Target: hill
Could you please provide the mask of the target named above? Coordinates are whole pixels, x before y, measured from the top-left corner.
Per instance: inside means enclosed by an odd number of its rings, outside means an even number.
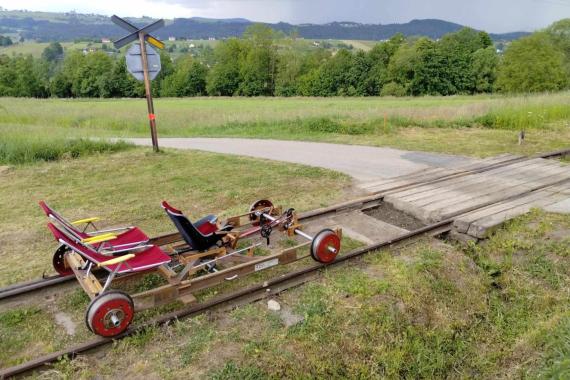
[[[124,34],[121,29],[112,24],[109,17],[92,14],[36,12],[20,11],[0,11],[0,33],[16,35],[39,41],[68,41],[82,39],[116,38]],[[461,29],[463,25],[436,19],[423,19],[401,24],[365,24],[350,22],[334,22],[326,24],[307,24],[295,25],[287,23],[266,24],[274,29],[288,34],[296,30],[302,38],[315,39],[368,40],[385,40],[399,32],[406,36],[421,35],[436,39],[446,34]],[[179,18],[167,21],[167,25],[156,33],[158,37],[165,39],[170,36],[192,39],[218,39],[241,36],[247,27],[255,22],[244,19],[212,19],[195,17],[193,18]],[[526,32],[515,32],[504,34],[491,34],[492,38],[497,41],[508,41],[521,37]],[[134,24],[142,25],[152,21],[150,18],[129,18]]]

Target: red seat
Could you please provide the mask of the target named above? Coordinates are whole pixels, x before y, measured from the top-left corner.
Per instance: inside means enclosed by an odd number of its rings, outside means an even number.
[[[43,200],[38,203],[46,215],[60,224],[67,231],[79,239],[84,239],[92,237],[98,234],[98,232],[88,233],[79,229],[60,214],[50,207]],[[126,232],[118,233],[116,238],[108,243],[112,245],[122,245],[127,244],[147,242],[149,238],[144,232],[137,227],[126,227],[119,230],[123,230]]]
[[[117,270],[116,274],[135,272],[139,272],[149,270],[170,262],[171,258],[163,250],[156,246],[152,245],[145,245],[125,253],[134,253],[135,257],[123,263],[105,266],[106,269],[111,272]],[[91,247],[83,243],[79,240],[61,230],[52,223],[48,223],[48,227],[57,241],[65,245],[72,250],[80,255],[85,259],[97,264],[102,263],[113,258],[113,256],[106,256],[96,251]],[[108,251],[112,254],[114,252]]]
[[[120,234],[114,239],[109,242],[113,245],[120,245],[138,242],[147,242],[149,239],[147,235],[143,231],[136,227],[133,227],[126,231]]]

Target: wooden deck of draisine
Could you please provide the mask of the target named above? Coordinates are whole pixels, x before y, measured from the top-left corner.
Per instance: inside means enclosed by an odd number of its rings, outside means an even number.
[[[412,215],[425,222],[435,222],[454,218],[455,231],[478,238],[484,238],[496,228],[508,220],[528,212],[532,208],[550,208],[570,212],[570,166],[559,161],[510,155],[502,155],[453,169],[435,168],[392,179],[363,185],[370,193],[385,193],[384,201],[396,208]]]

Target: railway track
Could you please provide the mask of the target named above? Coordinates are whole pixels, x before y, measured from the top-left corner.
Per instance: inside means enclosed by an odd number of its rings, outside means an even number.
[[[424,236],[437,236],[450,231],[455,219],[448,219],[404,234],[393,239],[354,250],[339,257],[331,264],[317,264],[276,277],[263,283],[233,292],[203,303],[178,311],[167,314],[141,325],[131,327],[124,333],[114,339],[120,339],[134,334],[152,325],[161,325],[179,319],[194,316],[220,307],[229,308],[261,299],[271,295],[276,294],[314,279],[322,269],[338,265],[377,250],[399,244],[413,241]],[[6,378],[26,373],[57,361],[64,357],[72,358],[78,354],[109,344],[113,339],[99,337],[84,343],[53,353],[40,357],[20,365],[0,370],[0,379]],[[380,206],[384,197],[392,191],[401,189],[412,185],[406,185],[395,189],[327,207],[299,214],[299,219],[305,222],[331,215],[336,215],[356,210],[366,211]],[[74,280],[74,276],[61,277],[57,276],[51,276],[42,279],[14,285],[0,289],[0,300],[36,291]],[[420,182],[427,183],[436,182],[447,178],[465,175],[475,172],[482,172],[518,161],[535,158],[555,158],[570,154],[570,148],[533,157],[509,159],[505,161],[459,171],[430,181]],[[152,239],[153,243],[159,243],[166,244],[179,238],[177,234],[169,234]]]
[[[271,295],[277,294],[307,282],[315,278],[322,269],[336,266],[377,250],[417,239],[427,235],[436,236],[450,231],[454,220],[446,220],[410,232],[391,240],[357,249],[338,257],[332,264],[317,264],[279,276],[259,284],[227,294],[206,302],[198,304],[189,308],[167,314],[143,324],[131,327],[127,331],[113,339],[107,338],[95,338],[91,340],[60,351],[45,355],[19,365],[0,370],[0,379],[8,378],[38,369],[64,358],[73,358],[77,355],[85,352],[111,343],[115,340],[124,338],[142,331],[150,326],[162,325],[176,320],[194,316],[213,310],[219,307],[233,307],[243,304],[253,302]]]
[[[385,196],[394,191],[403,189],[420,184],[429,184],[473,173],[479,173],[495,169],[515,162],[538,158],[550,159],[562,157],[570,154],[570,148],[551,152],[528,157],[521,157],[510,159],[500,162],[457,171],[456,173],[442,176],[434,180],[413,182],[415,183],[397,187],[388,191],[360,198],[331,206],[299,214],[299,220],[305,222],[332,214],[336,214],[356,210],[360,210],[364,211],[378,206]],[[63,277],[56,275],[51,275],[40,279],[13,285],[0,289],[0,301],[9,298],[44,289],[75,280],[73,275]],[[171,241],[181,240],[178,234],[169,234],[153,238],[149,244],[163,245]]]
[[[379,206],[384,195],[375,195],[377,196],[366,197],[311,211],[299,214],[299,221],[306,222],[325,217],[329,215],[338,214],[355,210],[360,210],[364,211]],[[13,285],[0,289],[0,301],[10,298],[49,288],[76,280],[75,275],[64,276],[54,275],[50,275],[43,278]],[[173,233],[160,236],[150,239],[149,244],[158,245],[163,245],[181,240],[179,233]]]

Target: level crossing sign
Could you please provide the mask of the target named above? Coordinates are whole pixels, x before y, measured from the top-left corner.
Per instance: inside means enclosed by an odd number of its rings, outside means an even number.
[[[150,33],[164,26],[164,20],[158,20],[142,28],[139,28],[125,20],[113,14],[111,19],[113,23],[130,33],[114,42],[114,46],[118,49],[138,40],[127,52],[126,59],[128,71],[138,80],[144,81],[152,143],[154,151],[159,151],[156,123],[151,87],[151,81],[157,76],[161,69],[160,56],[149,44],[159,49],[164,49],[164,43]]]

